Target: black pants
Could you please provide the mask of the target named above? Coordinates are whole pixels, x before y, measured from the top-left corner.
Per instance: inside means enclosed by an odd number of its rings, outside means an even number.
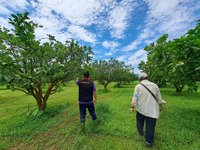
[[[155,118],[151,118],[143,115],[138,112],[137,111],[136,117],[137,125],[137,129],[140,136],[143,136],[144,134],[143,127],[144,129],[144,123],[146,120],[146,141],[149,143],[153,144],[154,139],[154,135],[156,123],[156,119]]]
[[[88,104],[79,104],[80,116],[80,120],[81,122],[85,122],[86,114],[86,108],[87,108],[92,118],[92,120],[96,120],[97,119],[95,111],[94,103],[90,103]]]

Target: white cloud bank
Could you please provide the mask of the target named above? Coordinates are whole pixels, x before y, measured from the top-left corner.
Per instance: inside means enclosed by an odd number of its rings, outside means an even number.
[[[138,63],[142,60],[146,61],[146,53],[142,50],[138,50],[137,51],[138,47],[143,48],[145,47],[140,47],[155,41],[161,36],[161,35],[165,33],[169,34],[169,38],[172,39],[180,36],[186,33],[191,27],[193,23],[197,21],[198,18],[195,17],[195,11],[199,10],[200,8],[200,1],[192,0],[146,0],[145,2],[148,7],[147,15],[146,18],[145,23],[138,37],[131,42],[126,46],[121,49],[125,52],[133,52],[132,57],[128,56],[127,59],[128,59],[127,64],[131,64],[135,67],[137,67]],[[138,55],[141,54],[140,58]]]
[[[111,56],[121,49],[124,55],[118,56],[118,60],[123,60],[130,64],[133,64],[135,68],[140,60],[146,59],[146,53],[142,49],[144,45],[154,41],[160,36],[165,33],[169,33],[169,38],[172,39],[186,33],[187,30],[192,27],[197,19],[194,14],[196,11],[200,9],[200,1],[196,0],[140,0],[142,1],[134,0],[123,0],[119,1],[115,0],[36,0],[0,0],[0,25],[11,29],[7,19],[11,13],[22,12],[30,9],[30,18],[39,24],[43,25],[43,27],[36,30],[37,38],[42,39],[47,38],[46,34],[54,35],[58,40],[63,42],[73,38],[76,40],[87,42],[93,44],[93,45],[98,44],[107,49],[103,52],[101,52],[101,57],[107,56]],[[131,41],[128,45],[123,45],[123,40],[126,40],[127,33],[128,29],[132,27],[132,23],[136,23],[133,17],[135,14],[135,10],[139,7],[143,7],[146,6],[145,12],[144,23],[139,30],[140,32],[138,36]],[[101,31],[105,32],[109,37],[106,39],[101,39],[102,35]],[[122,43],[117,42],[115,41],[122,40]],[[100,49],[101,47],[96,48]]]

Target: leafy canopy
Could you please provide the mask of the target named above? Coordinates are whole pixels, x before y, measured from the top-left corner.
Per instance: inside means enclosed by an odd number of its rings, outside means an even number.
[[[32,22],[29,18],[28,13],[12,15],[12,18],[9,19],[9,23],[13,25],[13,29],[9,30],[5,28],[0,28],[0,79],[9,86],[8,87],[14,90],[20,90],[28,94],[31,94],[36,99],[37,103],[45,103],[50,95],[60,90],[60,83],[66,82],[74,78],[75,73],[79,71],[82,65],[88,63],[91,59],[91,55],[92,51],[90,47],[82,46],[73,40],[62,43],[56,40],[54,36],[48,35],[48,42],[43,43],[35,37],[35,29],[40,26]]]

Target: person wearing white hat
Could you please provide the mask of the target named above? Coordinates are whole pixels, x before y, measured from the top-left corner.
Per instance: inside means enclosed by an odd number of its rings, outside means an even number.
[[[149,81],[147,73],[144,73],[144,72],[140,74],[139,78],[141,82],[135,86],[134,93],[132,98],[130,111],[133,112],[134,107],[136,107],[136,112],[137,110],[136,117],[136,124],[139,135],[143,137],[144,136],[144,132],[143,127],[144,129],[144,124],[146,121],[146,130],[145,134],[146,144],[148,147],[152,147],[154,140],[154,135],[156,123],[156,121],[159,116],[159,111],[162,106],[163,103],[167,103],[162,99],[158,86],[154,83]]]

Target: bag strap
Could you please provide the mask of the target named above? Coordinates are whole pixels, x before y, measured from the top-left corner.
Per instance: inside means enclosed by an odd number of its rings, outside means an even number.
[[[141,86],[142,84],[143,88],[144,86],[146,90],[149,91],[149,92],[154,98],[158,104],[159,104],[155,96],[152,91],[149,90],[144,84],[140,83]]]

